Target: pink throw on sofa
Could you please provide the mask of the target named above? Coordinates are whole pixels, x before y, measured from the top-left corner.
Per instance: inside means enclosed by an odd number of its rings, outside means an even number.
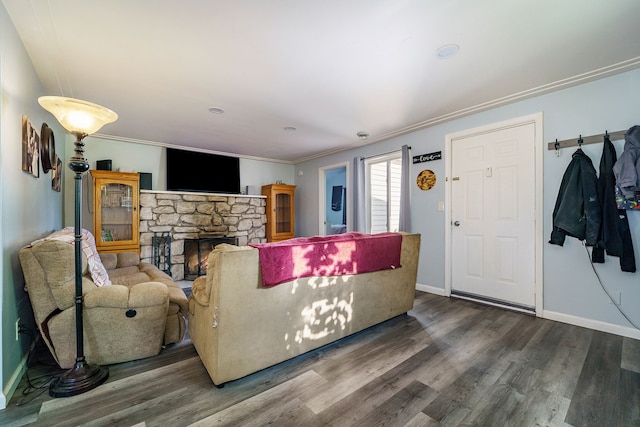
[[[386,269],[399,268],[402,239],[402,235],[398,233],[390,233],[368,234],[352,232],[338,235],[303,238],[296,238],[277,242],[249,245],[258,249],[261,268],[263,286],[272,286],[298,278],[316,276],[333,276],[371,272]]]

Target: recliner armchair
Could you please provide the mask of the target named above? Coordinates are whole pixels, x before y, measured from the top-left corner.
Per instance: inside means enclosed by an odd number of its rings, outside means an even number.
[[[88,271],[87,257],[83,252],[83,276],[82,283],[84,299],[83,318],[85,357],[89,363],[101,365],[117,363],[157,355],[161,350],[165,336],[170,303],[171,295],[170,287],[159,281],[151,281],[138,274],[137,279],[129,280],[114,277],[114,285],[97,287]],[[45,239],[19,251],[19,258],[24,275],[27,290],[36,322],[45,342],[59,366],[64,369],[72,367],[76,358],[75,315],[75,277],[74,246],[66,242]],[[184,316],[188,308],[186,297],[180,288],[173,284],[182,295],[177,295],[173,316]],[[114,271],[118,269],[118,259],[135,263],[136,254],[121,256],[109,254],[104,258]],[[184,337],[184,317],[181,325],[174,326],[170,334],[176,343]],[[129,266],[124,268],[134,268],[140,273],[140,267]]]

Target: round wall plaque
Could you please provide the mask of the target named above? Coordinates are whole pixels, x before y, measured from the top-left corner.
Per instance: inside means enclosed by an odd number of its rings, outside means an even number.
[[[435,185],[436,181],[436,176],[434,172],[430,170],[423,170],[418,174],[417,179],[417,186],[422,190],[426,191],[431,189]]]

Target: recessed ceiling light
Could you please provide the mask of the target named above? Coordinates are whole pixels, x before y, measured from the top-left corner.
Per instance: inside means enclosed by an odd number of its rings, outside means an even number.
[[[293,126],[285,126],[283,129],[288,132],[292,132],[297,130],[297,128]]]
[[[448,44],[442,46],[436,50],[436,57],[440,59],[446,59],[450,58],[454,56],[459,52],[460,48],[458,45],[454,44]]]
[[[358,138],[362,140],[366,140],[369,136],[369,134],[361,131],[357,133]]]
[[[221,108],[217,107],[211,107],[207,109],[209,110],[208,111],[214,114],[223,114],[224,112],[225,111]]]

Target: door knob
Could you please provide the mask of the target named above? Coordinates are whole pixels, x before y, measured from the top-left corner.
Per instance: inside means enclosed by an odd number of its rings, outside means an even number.
[[[460,225],[460,221],[454,221],[453,224],[454,226],[458,227]]]

